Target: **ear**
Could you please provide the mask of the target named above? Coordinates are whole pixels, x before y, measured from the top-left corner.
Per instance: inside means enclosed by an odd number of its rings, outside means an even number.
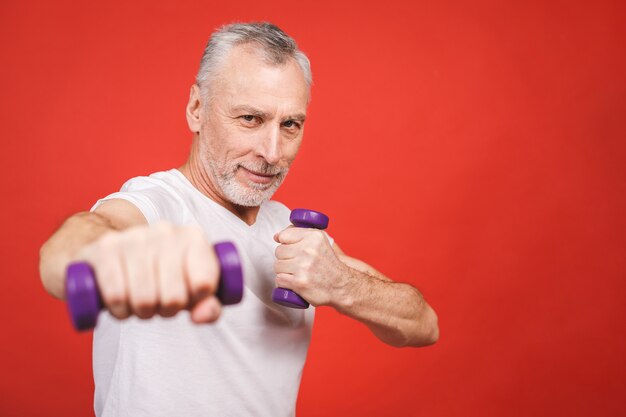
[[[189,128],[192,132],[196,133],[200,133],[201,123],[201,117],[202,103],[200,94],[200,90],[198,85],[195,84],[191,86],[189,99],[188,103],[186,107],[186,116]]]

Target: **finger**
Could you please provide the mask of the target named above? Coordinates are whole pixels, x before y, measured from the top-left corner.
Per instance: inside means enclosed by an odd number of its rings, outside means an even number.
[[[99,289],[103,302],[112,315],[119,319],[124,319],[130,316],[130,308],[128,304],[128,291],[120,256],[119,252],[115,239],[113,235],[103,237],[97,245],[92,248],[97,258],[93,260],[89,259],[91,254],[87,254],[86,261],[93,267]]]
[[[295,274],[298,269],[298,263],[291,259],[286,260],[282,259],[279,259],[274,262],[274,272],[277,274],[283,273],[290,274]]]
[[[221,304],[215,296],[211,296],[203,299],[197,302],[193,307],[191,311],[191,318],[193,322],[198,323],[211,323],[217,320],[221,313]]]
[[[135,315],[141,318],[150,318],[155,314],[157,301],[157,287],[155,273],[155,269],[154,248],[149,247],[149,243],[132,231],[125,239],[121,249],[123,267],[126,275],[129,292],[129,300],[131,309]]]
[[[273,238],[275,242],[280,243],[278,236],[283,231],[281,231],[274,234]],[[291,228],[293,228],[296,226],[290,225],[286,228],[282,230],[287,230]]]
[[[277,245],[275,252],[275,257],[278,259],[284,259],[282,260],[290,259],[294,258],[297,255],[298,251],[297,245],[293,244],[287,245],[282,244],[278,246]]]
[[[157,257],[157,278],[159,294],[159,314],[164,317],[171,317],[181,310],[186,308],[189,301],[188,292],[186,287],[183,266],[183,262],[180,249],[176,240],[170,239],[163,242]]]
[[[187,285],[192,302],[196,301],[216,292],[219,276],[219,265],[217,257],[213,248],[205,239],[201,230],[195,227],[186,229],[185,236],[187,243],[186,252],[184,258],[184,268]]]
[[[287,244],[293,244],[298,242],[302,240],[306,235],[308,231],[309,233],[311,229],[299,228],[291,226],[278,233],[277,238],[278,243]]]
[[[292,274],[282,273],[277,273],[275,279],[275,283],[277,287],[289,289],[293,289],[293,283],[295,279],[295,278]]]

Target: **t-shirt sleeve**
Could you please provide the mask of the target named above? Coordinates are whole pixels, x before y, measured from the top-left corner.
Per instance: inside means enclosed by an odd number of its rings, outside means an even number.
[[[92,212],[106,201],[114,199],[122,199],[128,201],[136,206],[144,216],[149,224],[153,224],[161,220],[174,221],[180,215],[180,211],[176,207],[176,202],[164,186],[159,181],[149,177],[137,177],[129,180],[122,186],[121,190],[98,200],[90,210]]]

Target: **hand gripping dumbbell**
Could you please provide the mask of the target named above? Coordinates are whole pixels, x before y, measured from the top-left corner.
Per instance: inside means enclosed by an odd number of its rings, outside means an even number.
[[[96,282],[93,270],[87,262],[77,262],[69,265],[66,272],[66,295],[68,308],[74,327],[79,331],[91,329],[95,327],[99,313],[104,307]],[[243,276],[241,262],[236,248],[232,242],[221,242],[213,245],[220,265],[220,276],[216,296],[224,306],[240,303],[243,295]]]
[[[320,212],[306,209],[295,209],[291,212],[290,221],[294,226],[302,228],[310,228],[322,230],[326,229],[328,226],[329,220],[328,216]],[[272,300],[276,303],[290,308],[305,309],[309,307],[309,303],[296,293],[291,290],[279,287],[274,289],[272,295]]]

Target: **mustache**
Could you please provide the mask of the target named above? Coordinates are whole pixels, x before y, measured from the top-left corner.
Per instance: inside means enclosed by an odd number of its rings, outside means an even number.
[[[279,167],[275,165],[267,164],[269,163],[262,161],[257,162],[244,162],[237,164],[236,168],[242,167],[248,170],[259,173],[265,175],[284,175],[288,171],[288,167]]]

